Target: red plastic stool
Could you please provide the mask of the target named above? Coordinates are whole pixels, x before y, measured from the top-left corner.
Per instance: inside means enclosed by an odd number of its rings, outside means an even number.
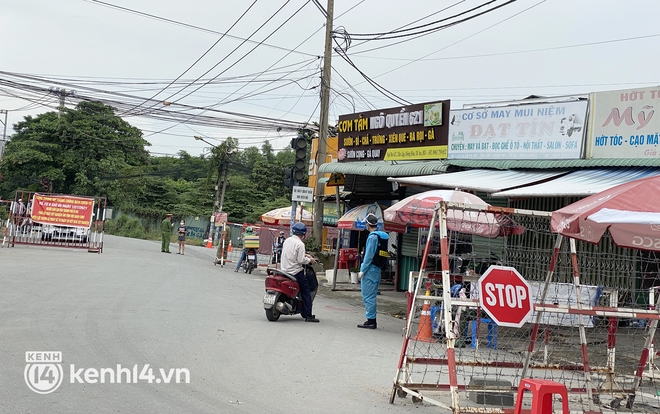
[[[344,249],[340,249],[339,253],[338,262],[338,269],[348,269],[358,267],[358,261],[359,257],[357,248],[348,248]]]
[[[526,378],[522,378],[520,382],[518,390],[516,405],[514,410],[514,414],[518,414],[522,413],[523,394],[527,390],[532,392],[532,405],[531,412],[535,414],[553,414],[553,394],[557,394],[561,396],[562,402],[562,414],[569,414],[568,399],[567,389],[564,385],[550,380]]]

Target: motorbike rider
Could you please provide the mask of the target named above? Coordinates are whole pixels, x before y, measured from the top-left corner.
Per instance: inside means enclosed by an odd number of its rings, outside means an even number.
[[[301,239],[307,232],[307,228],[305,224],[301,222],[297,222],[292,227],[293,236],[286,239],[283,244],[282,248],[281,263],[281,270],[295,277],[299,285],[302,298],[303,307],[301,314],[305,321],[318,323],[319,321],[312,313],[312,301],[310,288],[303,267],[304,264],[315,264],[316,260],[312,257],[306,254],[305,246]]]
[[[272,264],[279,264],[281,261],[282,251],[282,247],[285,240],[284,231],[280,231],[279,234],[274,243],[273,255]]]
[[[236,267],[235,272],[238,272],[242,264],[246,257],[247,251],[249,249],[243,248],[241,254],[241,255]],[[249,227],[246,227],[245,231],[242,236],[241,239],[244,243],[246,235],[247,236],[254,236],[253,229],[251,226],[247,226]]]

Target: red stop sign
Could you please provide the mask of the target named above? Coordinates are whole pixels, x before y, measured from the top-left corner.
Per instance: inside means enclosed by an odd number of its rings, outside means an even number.
[[[479,289],[479,301],[480,305],[491,317],[499,326],[521,327],[527,318],[532,312],[531,290],[529,284],[518,272],[515,268],[509,267],[492,265],[479,279],[478,283]]]

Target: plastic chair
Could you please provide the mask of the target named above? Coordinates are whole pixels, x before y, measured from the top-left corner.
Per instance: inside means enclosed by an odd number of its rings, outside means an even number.
[[[557,394],[561,396],[562,402],[562,414],[569,414],[568,397],[566,386],[562,384],[549,380],[541,379],[523,378],[520,382],[518,389],[517,399],[514,411],[514,414],[522,414],[523,395],[526,390],[532,392],[532,403],[531,412],[535,414],[553,414],[553,394]]]
[[[338,269],[348,269],[358,267],[359,256],[358,253],[357,248],[347,248],[345,249],[340,249],[338,261]]]

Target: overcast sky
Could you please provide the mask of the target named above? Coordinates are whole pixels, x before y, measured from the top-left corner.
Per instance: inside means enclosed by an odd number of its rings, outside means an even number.
[[[79,93],[91,94],[82,87],[125,93],[132,103],[138,97],[172,101],[168,109],[184,112],[186,105],[299,122],[318,121],[319,85],[325,18],[313,2],[304,0],[256,0],[229,1],[223,0],[103,0],[107,3],[140,13],[133,13],[90,0],[24,0],[3,2],[0,25],[3,34],[0,46],[0,71],[56,79]],[[450,99],[453,110],[471,103],[520,99],[532,94],[551,96],[659,85],[660,0],[565,0],[497,0],[473,12],[445,21],[451,22],[497,6],[503,6],[476,18],[421,36],[362,42],[360,34],[380,33],[435,22],[489,2],[485,0],[335,0],[335,28],[351,34],[347,55],[358,69],[401,99],[413,103]],[[218,143],[228,136],[238,137],[241,147],[260,146],[266,138],[278,149],[288,145],[290,133],[266,127],[251,131],[179,123],[128,114],[123,119],[142,129],[154,155],[175,154],[182,149],[197,156],[207,145],[192,138],[196,134]],[[355,69],[334,52],[330,119],[332,125],[341,114],[400,106],[370,86]],[[9,128],[24,117],[52,110],[58,105],[54,94],[32,94],[0,84],[0,109],[7,109]],[[200,76],[210,84],[178,90]],[[163,90],[165,85],[183,74],[177,85]],[[61,87],[46,81],[41,87]],[[203,115],[224,116],[208,110]],[[345,48],[348,41],[338,40]]]

